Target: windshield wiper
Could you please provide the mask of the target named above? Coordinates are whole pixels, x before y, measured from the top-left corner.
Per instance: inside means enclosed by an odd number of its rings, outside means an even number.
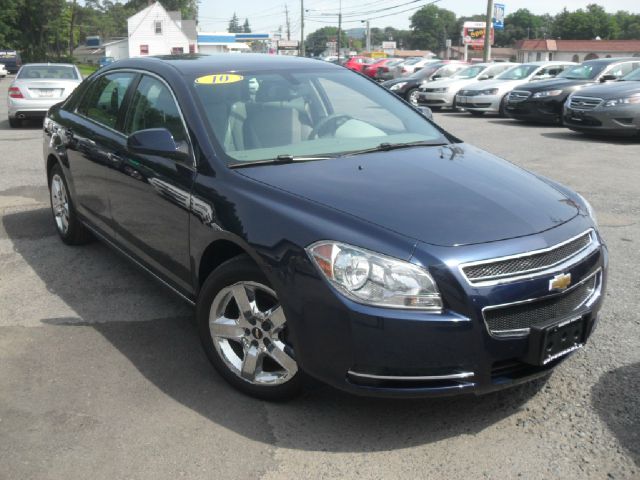
[[[370,148],[366,149],[358,150],[345,153],[343,156],[351,156],[375,152],[385,151],[389,151],[399,149],[415,147],[420,146],[444,146],[448,143],[437,142],[433,142],[419,141],[417,142],[395,143],[382,143],[375,147]]]
[[[296,156],[288,154],[282,154],[275,157],[277,158],[247,162],[242,162],[229,164],[229,168],[243,168],[266,165],[278,165],[310,161],[324,160],[336,158],[335,156]]]

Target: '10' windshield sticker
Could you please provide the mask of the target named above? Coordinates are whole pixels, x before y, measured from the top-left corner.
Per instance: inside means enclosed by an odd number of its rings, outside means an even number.
[[[234,83],[242,81],[244,77],[242,75],[232,74],[211,74],[213,75],[208,75],[197,78],[195,81],[196,84],[217,85]]]

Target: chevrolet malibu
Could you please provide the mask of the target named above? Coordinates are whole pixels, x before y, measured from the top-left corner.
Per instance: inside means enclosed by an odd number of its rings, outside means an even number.
[[[44,124],[44,157],[54,223],[64,244],[79,245],[98,237],[193,305],[203,348],[218,373],[239,390],[264,399],[285,399],[299,393],[311,377],[355,394],[405,397],[487,392],[543,376],[586,343],[596,324],[606,282],[607,252],[588,202],[575,192],[461,141],[383,88],[339,66],[300,58],[247,55],[129,59],[113,63],[90,77],[66,101],[50,109]]]

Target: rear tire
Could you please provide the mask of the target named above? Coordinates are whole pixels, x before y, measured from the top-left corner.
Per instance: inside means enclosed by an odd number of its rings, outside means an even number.
[[[304,374],[298,367],[293,349],[289,340],[287,321],[276,294],[271,288],[266,277],[249,256],[241,255],[224,263],[213,271],[204,283],[197,300],[196,313],[197,326],[200,339],[207,356],[220,375],[230,384],[247,395],[266,400],[279,401],[291,399],[303,391]]]
[[[62,241],[68,245],[81,245],[89,242],[94,239],[89,230],[81,223],[76,212],[64,174],[60,165],[56,163],[51,170],[49,180],[49,185],[51,208],[56,229]]]
[[[8,119],[10,128],[17,128],[21,126],[22,125],[22,121],[16,118],[9,117]]]

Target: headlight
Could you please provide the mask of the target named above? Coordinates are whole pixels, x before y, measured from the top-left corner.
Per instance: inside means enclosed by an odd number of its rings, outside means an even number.
[[[640,104],[640,94],[633,94],[632,96],[626,97],[609,100],[604,103],[604,107],[611,107],[619,105],[628,104]]]
[[[559,89],[557,90],[552,90],[537,92],[533,95],[533,98],[540,98],[556,96],[563,94],[563,90]]]
[[[392,91],[398,90],[405,86],[407,82],[399,82],[401,83],[397,83],[391,86],[390,89]]]
[[[411,263],[338,242],[322,241],[308,247],[307,252],[324,276],[347,297],[357,302],[377,306],[435,311],[439,312],[442,308],[442,301],[434,280],[426,270]]]
[[[593,221],[596,227],[598,226],[597,218],[594,210],[590,203],[587,201],[585,197],[579,194],[578,194],[586,208],[588,214]]]
[[[498,88],[494,88],[492,89],[488,89],[482,90],[478,93],[481,95],[494,95],[498,93],[499,89]]]

